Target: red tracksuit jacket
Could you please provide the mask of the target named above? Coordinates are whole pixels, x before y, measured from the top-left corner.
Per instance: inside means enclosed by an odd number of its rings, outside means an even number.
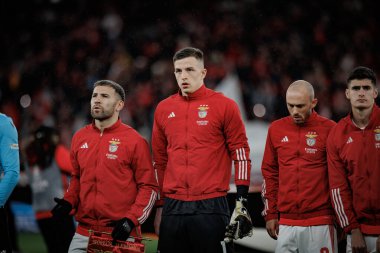
[[[132,128],[122,123],[119,119],[114,125],[101,132],[94,124],[90,124],[79,130],[73,137],[71,148],[71,159],[74,169],[68,191],[63,198],[70,202],[76,210],[76,220],[81,224],[87,227],[107,226],[110,222],[126,217],[133,221],[137,225],[143,223],[147,218],[155,202],[157,195],[157,182],[154,173],[149,147],[146,141]]]
[[[262,191],[262,195],[264,202],[264,209],[263,214],[266,220],[278,218],[280,213],[280,223],[282,218],[294,220],[299,220],[324,216],[333,216],[334,214],[330,201],[327,168],[326,141],[329,133],[335,122],[320,116],[314,110],[308,120],[301,126],[296,125],[290,116],[274,121],[269,127],[265,150],[262,165],[262,172],[264,179]]]
[[[334,208],[341,226],[348,232],[355,228],[360,227],[362,232],[366,234],[380,234],[380,109],[375,105],[371,115],[369,124],[362,130],[355,126],[352,122],[350,115],[342,119],[331,132],[328,141],[328,154],[329,176],[331,192]]]
[[[235,164],[235,184],[249,186],[251,163],[249,156],[249,148],[244,125],[237,104],[232,100],[219,93],[211,90],[202,85],[197,91],[187,97],[176,94],[160,102],[156,109],[152,137],[152,143],[154,162],[154,166],[157,171],[159,183],[163,196],[185,201],[192,201],[225,196],[229,188],[232,160]]]

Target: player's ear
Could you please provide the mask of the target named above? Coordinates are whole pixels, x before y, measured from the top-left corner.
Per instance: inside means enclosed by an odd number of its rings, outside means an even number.
[[[374,98],[377,98],[378,94],[378,90],[375,86],[374,93]]]
[[[346,98],[349,99],[350,99],[349,89],[347,88],[345,91]]]
[[[207,73],[207,69],[204,68],[201,72],[202,74],[202,78],[204,79],[205,78]]]
[[[120,112],[124,107],[124,101],[120,100],[119,100],[116,105],[116,108],[115,108],[117,112]]]
[[[312,103],[312,108],[313,110],[316,106],[318,102],[318,100],[319,99],[315,98],[313,99],[311,105]]]

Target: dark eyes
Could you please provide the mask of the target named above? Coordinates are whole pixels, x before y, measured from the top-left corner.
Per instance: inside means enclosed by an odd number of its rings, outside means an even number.
[[[367,91],[371,89],[371,86],[367,85],[369,86],[352,86],[351,89],[355,91],[359,91],[362,87],[363,89],[363,90]]]
[[[292,108],[294,107],[298,108],[302,108],[305,106],[303,105],[292,105],[288,104],[289,107]]]
[[[106,95],[108,94],[100,94],[94,93],[92,96],[92,98],[94,98],[98,96],[105,97],[105,98],[110,96]]]
[[[190,71],[194,71],[194,69],[190,68],[189,69],[185,69],[185,71],[190,72]],[[181,70],[177,69],[179,70],[175,70],[175,73],[180,73],[183,71]]]

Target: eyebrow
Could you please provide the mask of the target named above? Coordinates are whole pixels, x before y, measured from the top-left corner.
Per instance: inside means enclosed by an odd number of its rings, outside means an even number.
[[[106,96],[110,96],[110,94],[106,93],[102,93],[94,92],[93,91],[92,96],[97,95]]]
[[[298,107],[306,105],[304,104],[296,104],[286,103],[290,106],[297,106]]]
[[[362,88],[365,90],[369,90],[371,89],[371,85],[353,85],[352,84],[351,89],[356,90],[360,90]]]
[[[182,70],[193,70],[196,68],[192,66],[188,66],[190,67],[179,68],[175,68],[175,71],[179,70],[177,71]]]

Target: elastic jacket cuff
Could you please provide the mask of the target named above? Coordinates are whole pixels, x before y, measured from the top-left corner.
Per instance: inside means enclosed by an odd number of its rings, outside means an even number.
[[[357,222],[355,222],[351,224],[345,227],[344,226],[344,231],[347,233],[351,233],[351,232],[353,229],[360,228],[360,224]]]
[[[279,215],[277,214],[268,214],[264,217],[265,221],[267,221],[275,219],[279,219]]]

